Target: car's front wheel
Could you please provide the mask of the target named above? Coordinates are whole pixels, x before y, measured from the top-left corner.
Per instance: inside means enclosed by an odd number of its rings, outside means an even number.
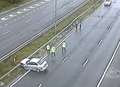
[[[38,69],[35,71],[40,72],[40,70]]]

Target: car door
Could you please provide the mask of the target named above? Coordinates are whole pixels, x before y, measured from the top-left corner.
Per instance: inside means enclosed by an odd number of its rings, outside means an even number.
[[[37,69],[37,63],[33,62],[29,62],[28,64],[28,68],[31,70],[36,71]]]

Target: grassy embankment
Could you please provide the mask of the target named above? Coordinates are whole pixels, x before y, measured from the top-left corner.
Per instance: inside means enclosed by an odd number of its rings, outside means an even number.
[[[16,3],[7,2],[9,1],[7,0],[0,0],[0,12],[7,11],[5,10],[10,10],[10,9],[18,6],[29,1],[32,1],[30,0],[20,0]]]

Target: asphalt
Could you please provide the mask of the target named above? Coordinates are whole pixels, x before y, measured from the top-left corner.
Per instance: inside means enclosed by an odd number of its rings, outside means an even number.
[[[63,87],[96,87],[100,80],[106,67],[111,59],[112,54],[113,54],[116,47],[120,38],[120,29],[119,31],[120,23],[120,18],[119,14],[120,10],[119,4],[119,0],[116,0],[118,1],[113,2],[111,7],[104,7],[103,5],[100,7],[84,21],[82,23],[82,27],[81,32],[75,32],[75,30],[71,33],[70,37],[66,39],[67,46],[66,53],[62,55],[61,48],[61,47],[58,48],[55,57],[48,56],[47,58],[48,64],[49,62],[48,72],[42,72],[38,73],[36,72],[32,72],[28,73],[25,77],[15,84],[14,87]],[[102,87],[119,87],[119,78],[114,81],[110,79],[108,81],[108,76],[103,82],[101,86]],[[117,66],[117,70],[118,70],[119,66],[119,59],[117,55],[115,66],[116,65]],[[112,69],[116,69],[116,68],[112,68]]]
[[[54,18],[54,0],[46,0],[45,2],[40,0],[40,1],[36,3],[40,5],[40,6],[33,9],[24,13],[25,14],[17,14],[18,16],[11,18],[5,21],[0,21],[0,58],[2,57],[20,45],[26,41],[30,39],[37,34],[41,32],[42,33],[46,31],[47,30],[46,28],[50,26],[50,25],[54,23],[55,19]],[[72,10],[81,4],[84,0],[58,0],[57,3],[57,15],[56,20],[59,19],[64,16]],[[25,8],[26,9],[28,9],[28,7],[24,7],[24,8],[19,9],[18,11],[23,12],[22,10]],[[13,12],[12,12],[9,14],[15,15],[17,15]],[[40,3],[43,2],[45,3]],[[34,2],[33,5],[35,4]]]
[[[101,85],[99,86],[102,87],[120,87],[120,66],[119,68],[120,64],[120,47],[116,55],[115,56],[113,61],[107,72],[108,73],[106,73]]]

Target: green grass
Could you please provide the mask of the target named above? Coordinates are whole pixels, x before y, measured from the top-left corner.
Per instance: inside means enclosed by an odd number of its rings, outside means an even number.
[[[9,71],[19,63],[22,59],[27,57],[43,45],[56,35],[58,33],[61,31],[67,26],[77,17],[90,7],[90,6],[94,4],[90,1],[88,4],[89,5],[83,6],[83,7],[79,9],[71,15],[65,18],[64,20],[57,24],[57,28],[55,32],[54,27],[48,30],[48,31],[43,34],[38,38],[23,48],[17,52],[13,55],[8,58],[2,62],[0,64],[0,77],[2,76]],[[13,73],[13,77],[12,74],[8,77],[8,76],[1,80],[3,81],[7,84],[9,84],[7,83],[11,81],[10,80],[17,77],[18,75],[19,74],[15,72],[11,72]],[[96,9],[91,9],[93,10],[88,11],[84,16],[80,17],[81,21],[82,20],[88,15]],[[21,71],[25,72],[19,68],[18,67],[15,71],[17,70],[17,72],[23,72]],[[14,64],[13,60],[14,56],[16,58],[16,62]],[[97,3],[96,6],[97,7],[101,4],[99,3]],[[9,79],[9,81],[8,80],[6,79]]]
[[[14,70],[4,78],[2,79],[2,83],[3,81],[5,85],[2,87],[6,87],[11,81],[12,80],[13,80],[19,76],[23,75],[25,72],[26,71],[22,69],[24,68],[18,68]]]
[[[5,0],[0,0],[0,12],[4,11],[9,10],[20,5],[29,1],[32,1],[30,0],[21,0],[21,1],[17,3],[13,3],[15,4],[9,2]]]

